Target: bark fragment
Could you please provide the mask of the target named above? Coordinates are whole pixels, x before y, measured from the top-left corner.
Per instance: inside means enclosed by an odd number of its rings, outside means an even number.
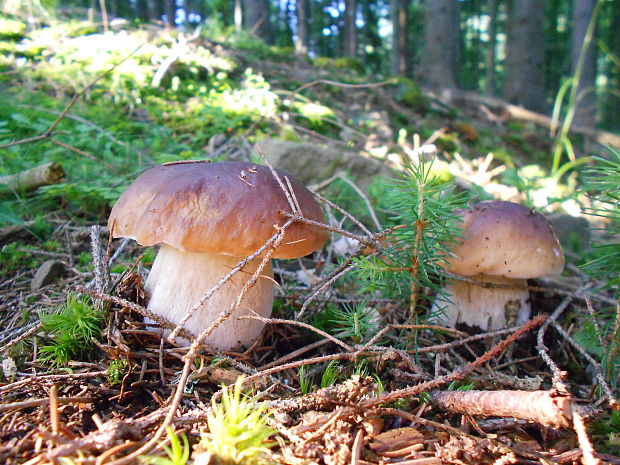
[[[535,422],[545,426],[557,428],[569,428],[572,424],[571,401],[569,397],[552,391],[509,391],[432,391],[431,396],[436,405],[443,409],[456,413],[484,416],[491,416],[510,417]]]

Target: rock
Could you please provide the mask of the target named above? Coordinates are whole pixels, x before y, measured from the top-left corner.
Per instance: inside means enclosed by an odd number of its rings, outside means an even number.
[[[65,265],[61,262],[57,260],[47,260],[37,270],[34,277],[31,282],[31,290],[36,291],[53,282],[55,279],[64,275],[66,271]]]
[[[353,152],[347,152],[337,149],[306,142],[296,142],[274,139],[266,139],[257,143],[253,150],[254,153],[264,153],[271,164],[275,167],[289,173],[306,185],[316,184],[330,177],[339,171],[347,171],[355,178],[357,183],[362,187],[368,186],[374,176],[393,176],[393,172],[379,160]]]

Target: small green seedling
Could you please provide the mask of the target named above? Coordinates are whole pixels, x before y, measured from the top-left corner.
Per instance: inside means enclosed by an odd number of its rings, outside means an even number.
[[[212,411],[207,416],[208,433],[203,433],[200,446],[212,453],[217,463],[224,465],[261,465],[271,463],[270,456],[270,449],[272,445],[266,440],[276,432],[266,424],[269,417],[265,406],[258,406],[255,400],[242,393],[243,377],[239,377],[234,386],[224,387],[221,402],[212,401]]]
[[[182,444],[172,427],[167,427],[166,431],[170,442],[170,447],[164,445],[163,447],[168,457],[162,457],[142,456],[140,457],[143,463],[151,465],[186,465],[189,459],[191,450],[188,439],[185,434],[180,435],[184,444]]]
[[[79,298],[71,293],[67,295],[67,300],[58,313],[40,314],[42,330],[50,336],[49,341],[41,348],[39,361],[56,367],[64,366],[77,355],[88,350],[91,346],[93,338],[99,337],[101,333],[101,324],[103,320],[103,314],[92,305],[89,298]]]

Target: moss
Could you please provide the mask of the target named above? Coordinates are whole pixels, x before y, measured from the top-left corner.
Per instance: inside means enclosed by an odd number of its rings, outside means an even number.
[[[337,69],[345,69],[349,70],[354,71],[360,74],[365,74],[365,69],[363,63],[359,59],[352,57],[339,57],[333,61],[333,66]]]
[[[408,78],[401,76],[394,78],[397,83],[396,101],[420,111],[426,111],[428,108],[428,100],[419,86],[416,82]]]
[[[25,37],[26,29],[26,24],[20,21],[15,20],[7,18],[0,18],[0,38],[3,39],[15,41],[18,41]]]

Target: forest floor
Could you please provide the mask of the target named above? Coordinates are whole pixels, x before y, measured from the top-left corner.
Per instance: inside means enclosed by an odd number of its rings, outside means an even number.
[[[568,221],[565,213],[578,204],[590,204],[575,163],[562,179],[549,174],[553,141],[543,120],[514,118],[507,105],[496,100],[483,102],[465,94],[446,98],[421,91],[412,80],[363,75],[356,61],[291,58],[290,52],[242,42],[234,45],[207,38],[165,38],[188,58],[152,63],[153,50],[131,62],[151,77],[150,87],[117,63],[145,31],[133,31],[111,58],[112,72],[81,68],[69,47],[56,55],[67,69],[40,50],[34,55],[18,54],[2,62],[3,90],[0,153],[8,175],[49,161],[61,163],[67,172],[64,182],[29,192],[5,192],[0,238],[0,351],[3,355],[0,388],[0,463],[94,463],[183,463],[392,464],[620,464],[620,416],[616,399],[618,301],[602,277],[585,273],[582,267],[591,257],[591,243],[603,239],[605,222],[591,215]],[[355,270],[362,251],[336,252],[347,232],[372,244],[384,237],[391,211],[381,203],[383,180],[358,188],[355,176],[315,180],[324,196],[352,215],[333,209],[332,238],[324,251],[293,263],[276,262],[277,305],[259,340],[242,352],[218,352],[205,345],[179,346],[161,337],[142,321],[147,298],[142,284],[155,252],[130,241],[110,241],[106,218],[111,204],[140,171],[156,163],[196,158],[228,159],[258,162],[252,146],[266,136],[362,153],[393,169],[397,160],[419,154],[415,136],[423,146],[435,144],[437,174],[473,199],[496,197],[538,206],[557,222],[568,263],[562,276],[529,281],[533,318],[523,326],[494,331],[440,328],[424,317],[435,290],[421,287],[413,317],[409,317],[410,290],[370,291]],[[230,398],[239,379],[250,396],[247,413]],[[577,133],[574,140],[595,148],[597,138],[614,135]],[[261,101],[260,110],[229,111],[227,98],[239,108]],[[223,77],[213,78],[230,62],[236,66]],[[224,399],[227,420],[216,416]],[[360,319],[361,328],[342,314]],[[304,319],[294,317],[307,308]]]

